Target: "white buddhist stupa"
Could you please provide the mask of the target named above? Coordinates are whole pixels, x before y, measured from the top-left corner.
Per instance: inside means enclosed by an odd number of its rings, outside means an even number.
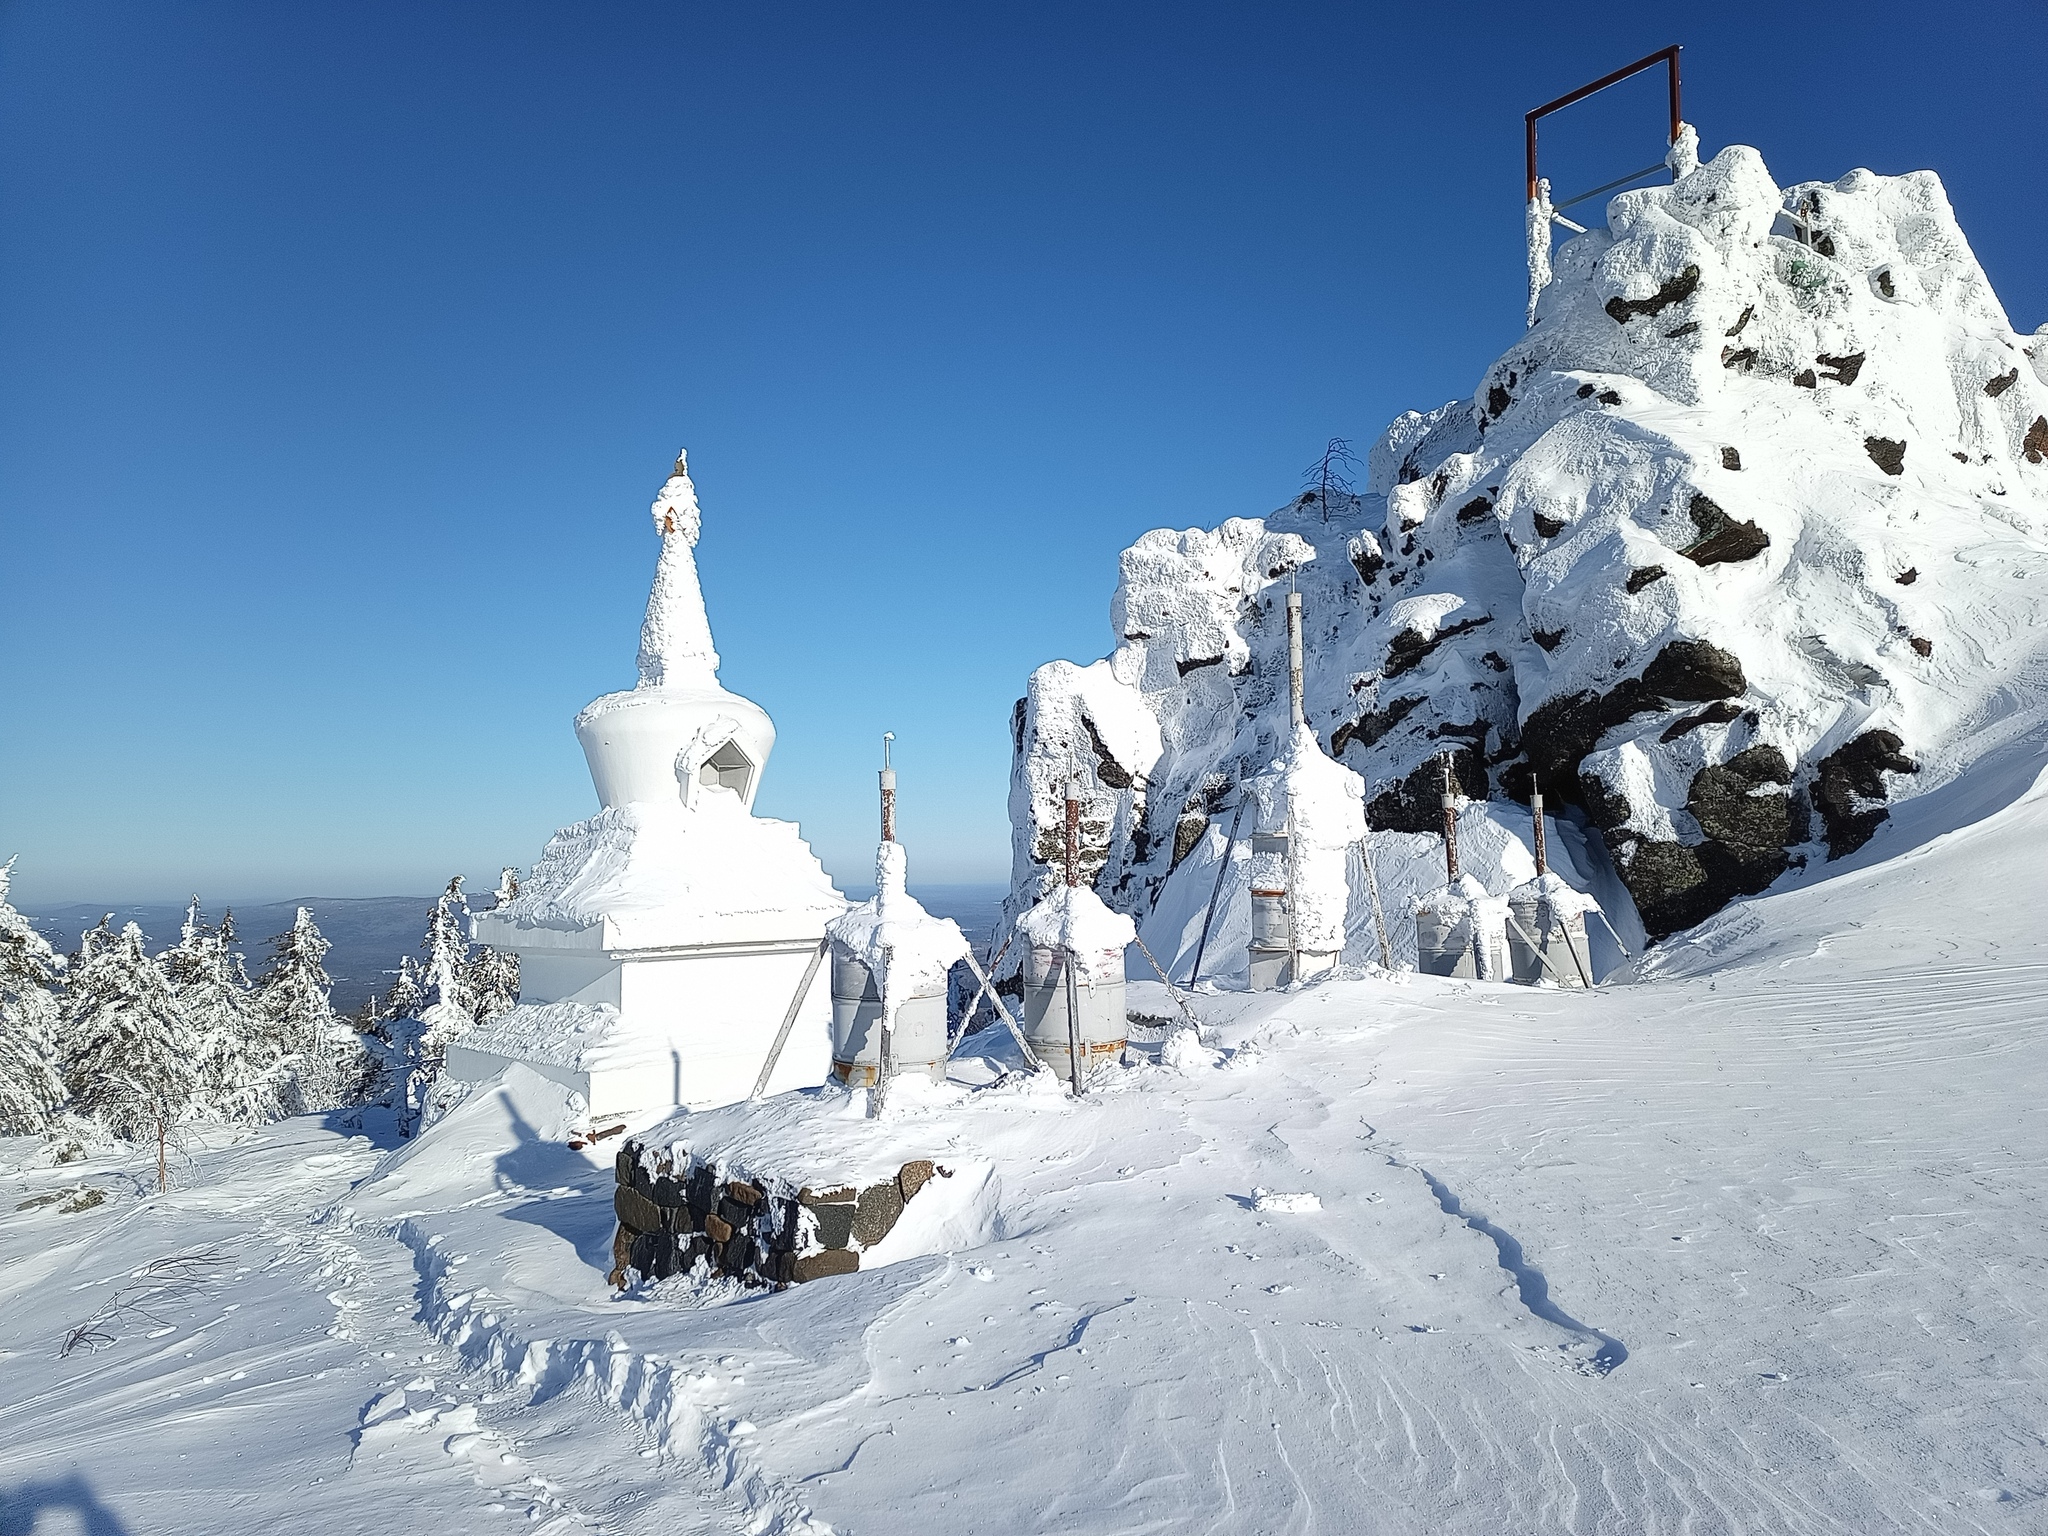
[[[638,686],[596,699],[574,723],[603,809],[554,835],[515,900],[474,918],[474,938],[520,958],[519,1005],[462,1037],[447,1052],[450,1074],[478,1081],[518,1061],[584,1094],[593,1124],[667,1106],[712,1107],[747,1098],[830,921],[848,906],[792,823],[756,817],[751,808],[776,735],[766,711],[722,687],[694,558],[701,514],[683,455],[651,507],[662,546],[640,640]],[[829,982],[817,967],[767,1090],[771,1092],[823,1082],[831,1064]]]

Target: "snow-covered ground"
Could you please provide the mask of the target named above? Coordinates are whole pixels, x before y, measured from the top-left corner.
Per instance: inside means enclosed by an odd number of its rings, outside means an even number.
[[[983,1242],[776,1294],[680,1280],[625,1298],[608,1292],[610,1151],[571,1152],[561,1106],[532,1078],[481,1091],[404,1149],[303,1120],[194,1155],[180,1188],[158,1197],[109,1156],[54,1167],[35,1142],[0,1143],[0,1531],[710,1531],[2031,1531],[2048,1526],[2048,1371],[2039,1319],[2048,1307],[2048,1038],[2042,1029],[2048,752],[2028,741],[1909,803],[1828,881],[1738,905],[1656,952],[1641,981],[1584,994],[1356,973],[1291,994],[1201,996],[1208,1046],[1114,1073],[1082,1102],[1014,1084],[892,1106],[891,1140],[975,1149],[995,1166]],[[193,1289],[108,1320],[106,1348],[58,1357],[59,1343],[152,1259],[206,1247],[225,1262]],[[84,1184],[108,1196],[86,1211],[18,1204]],[[1162,990],[1132,984],[1133,1009],[1168,1016]],[[964,1058],[961,1078],[986,1082],[1001,1060]]]

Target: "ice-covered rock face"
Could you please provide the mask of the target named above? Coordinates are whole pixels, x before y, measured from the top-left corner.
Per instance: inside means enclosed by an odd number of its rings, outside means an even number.
[[[1471,400],[1399,418],[1369,454],[1364,495],[1301,502],[1214,532],[1150,533],[1125,553],[1113,614],[1121,643],[1103,663],[1041,667],[1015,717],[1015,899],[1033,895],[1058,857],[1062,781],[1078,761],[1087,781],[1089,871],[1112,903],[1142,913],[1236,786],[1271,759],[1286,730],[1285,585],[1299,583],[1307,612],[1307,717],[1333,756],[1364,775],[1374,825],[1421,832],[1434,828],[1445,752],[1466,795],[1527,797],[1531,776],[1596,824],[1652,933],[1685,927],[1794,868],[1849,853],[1871,837],[1890,797],[1926,791],[2044,716],[2042,583],[2048,582],[2048,333],[2015,334],[1930,172],[1777,188],[1755,151],[1733,146],[1676,183],[1613,198],[1607,224],[1560,247],[1532,328],[1488,370]]]

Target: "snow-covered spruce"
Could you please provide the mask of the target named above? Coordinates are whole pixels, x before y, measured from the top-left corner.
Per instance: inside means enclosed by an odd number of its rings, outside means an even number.
[[[1083,872],[1122,911],[1201,913],[1239,787],[1270,764],[1287,737],[1285,587],[1299,585],[1307,613],[1306,715],[1333,757],[1364,775],[1375,829],[1426,835],[1438,826],[1442,754],[1467,796],[1526,801],[1532,780],[1591,819],[1652,934],[1674,932],[1801,866],[1853,853],[1885,819],[1888,800],[1929,791],[2041,720],[2048,683],[2031,651],[2048,575],[2048,332],[2014,332],[1930,172],[1777,188],[1754,150],[1732,146],[1674,183],[1615,196],[1605,223],[1559,248],[1530,328],[1462,401],[1397,419],[1371,451],[1363,495],[1305,495],[1265,519],[1146,534],[1124,553],[1111,613],[1117,649],[1089,667],[1054,661],[1036,670],[1013,718],[1013,915],[1048,887],[1063,846],[1062,800],[1075,763],[1086,765]]]
[[[155,1145],[159,1189],[168,1187],[169,1150],[181,1125],[205,1107],[207,1086],[200,1046],[162,969],[144,952],[142,931],[132,922],[115,935],[105,920],[86,934],[68,972],[64,1032],[64,1076],[73,1105],[121,1139]]]
[[[43,1130],[66,1096],[57,1068],[56,1041],[59,1007],[54,988],[62,969],[49,944],[11,904],[9,894],[14,862],[11,858],[0,866],[0,1136],[33,1134]]]

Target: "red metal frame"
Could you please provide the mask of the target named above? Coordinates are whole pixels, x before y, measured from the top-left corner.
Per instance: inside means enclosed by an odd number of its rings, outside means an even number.
[[[1527,113],[1525,118],[1527,197],[1532,202],[1537,194],[1537,121],[1542,117],[1571,105],[1662,62],[1668,64],[1670,142],[1676,141],[1681,120],[1680,98],[1679,45],[1672,45],[1605,76]]]

